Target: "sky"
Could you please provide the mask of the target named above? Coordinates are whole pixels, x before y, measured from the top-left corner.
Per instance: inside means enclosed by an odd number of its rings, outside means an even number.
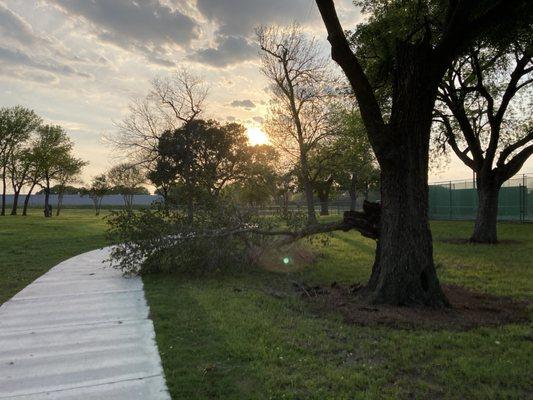
[[[317,36],[326,53],[325,31],[313,0],[0,0],[0,106],[23,105],[33,109],[49,123],[63,125],[75,143],[75,154],[91,163],[85,169],[83,177],[86,182],[122,159],[106,138],[117,132],[116,124],[127,115],[129,103],[135,98],[143,97],[149,92],[151,79],[171,75],[178,67],[185,68],[202,77],[211,86],[206,115],[222,121],[235,121],[243,123],[258,137],[268,98],[267,82],[259,70],[259,50],[255,41],[254,28],[258,25],[299,23],[311,34]],[[471,172],[453,157],[449,164],[431,172],[430,181],[471,178]],[[336,4],[344,28],[353,28],[362,17],[350,0],[337,0]],[[522,172],[533,172],[533,161],[529,160]]]

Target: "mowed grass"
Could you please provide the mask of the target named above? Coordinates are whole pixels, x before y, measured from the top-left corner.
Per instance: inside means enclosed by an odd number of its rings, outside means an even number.
[[[8,216],[0,217],[0,304],[6,301],[27,285],[58,263],[75,255],[101,247],[105,245],[105,221],[100,217],[96,217],[92,210],[63,210],[60,216],[45,220],[42,210],[30,209],[28,216]]]
[[[195,279],[183,276],[146,276],[144,280],[169,389],[174,399],[517,399],[533,398],[533,339],[531,324],[475,329],[467,332],[415,330],[399,330],[383,327],[367,327],[347,325],[338,314],[318,315],[292,288],[292,281],[320,284],[366,282],[373,261],[374,243],[353,232],[335,234],[329,246],[318,250],[320,255],[314,264],[287,272],[250,271],[233,275],[220,275]],[[435,256],[441,279],[444,283],[463,285],[478,291],[533,300],[533,225],[505,224],[500,225],[500,239],[516,240],[520,243],[491,246],[442,243],[442,239],[467,238],[472,228],[471,222],[434,222]]]
[[[320,284],[364,282],[368,277],[373,258],[374,243],[353,232],[335,234],[329,246],[315,249],[319,256],[314,264],[277,271],[258,270],[193,278],[177,274],[143,277],[169,388],[174,399],[517,399],[533,398],[533,336],[530,324],[477,329],[466,332],[414,330],[397,330],[384,327],[364,327],[345,324],[338,314],[318,315],[292,288],[292,281]],[[59,262],[72,256],[105,245],[105,222],[87,210],[65,210],[63,216],[46,221],[38,211],[28,217],[0,217],[0,304]],[[468,237],[473,224],[467,222],[436,222],[432,225],[435,242],[435,257],[442,282],[463,285],[479,291],[529,300],[533,300],[533,225],[505,224],[500,225],[500,238],[520,242],[495,246],[448,244],[440,240]]]

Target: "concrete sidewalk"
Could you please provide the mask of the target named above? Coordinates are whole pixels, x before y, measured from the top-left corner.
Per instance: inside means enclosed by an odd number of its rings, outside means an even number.
[[[0,307],[0,399],[19,399],[26,400],[57,399],[156,400],[170,399],[165,384],[152,321],[147,318],[149,312],[144,295],[141,278],[123,278],[121,273],[102,264],[109,254],[108,248],[83,254],[63,262],[28,286],[13,298]]]

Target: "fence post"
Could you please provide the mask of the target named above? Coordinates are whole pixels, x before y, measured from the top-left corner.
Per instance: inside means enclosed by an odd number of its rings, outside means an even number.
[[[449,185],[449,216],[450,220],[453,219],[453,204],[452,206],[453,200],[452,187],[452,183],[450,180]]]

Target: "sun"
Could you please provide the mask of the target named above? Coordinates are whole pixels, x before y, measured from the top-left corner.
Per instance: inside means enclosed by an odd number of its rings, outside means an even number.
[[[258,127],[248,127],[247,129],[247,133],[249,140],[250,144],[254,146],[259,145],[268,144],[269,140],[267,134]]]

